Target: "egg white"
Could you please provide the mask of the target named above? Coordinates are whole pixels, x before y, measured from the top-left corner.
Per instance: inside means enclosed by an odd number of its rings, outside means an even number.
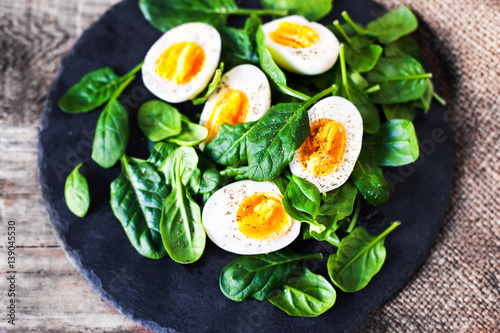
[[[247,180],[244,180],[232,183],[220,189],[211,196],[204,206],[202,214],[202,221],[207,234],[211,241],[221,248],[227,251],[238,254],[246,255],[268,253],[284,248],[296,239],[300,232],[300,222],[294,220],[290,230],[280,238],[272,240],[261,240],[250,238],[245,235],[239,230],[236,215],[242,201],[246,198],[256,193],[269,192],[281,194],[276,185],[271,182],[258,182]]]
[[[168,102],[175,103],[183,102],[191,99],[203,91],[213,76],[219,62],[221,47],[221,39],[217,30],[208,24],[196,22],[194,23],[188,23],[175,27],[168,31],[159,39],[155,43],[150,49],[146,55],[142,69],[142,76],[145,86],[155,95],[159,98]],[[155,71],[157,61],[166,50],[171,46],[186,41],[195,43],[203,49],[205,53],[205,59],[200,72],[187,83],[178,85],[171,81],[158,75]]]
[[[266,76],[259,67],[246,64],[237,66],[223,75],[215,91],[206,102],[200,117],[200,125],[205,126],[216,106],[219,97],[229,90],[233,89],[242,91],[247,97],[249,102],[249,108],[245,122],[255,121],[262,117],[270,107],[271,103],[271,95],[270,86]],[[204,149],[204,144],[200,144],[200,148]]]
[[[310,22],[302,16],[293,15],[268,22],[262,26],[263,31],[266,37],[265,42],[266,47],[270,52],[274,60],[279,67],[292,72],[305,75],[314,75],[322,73],[331,68],[335,63],[339,54],[339,41],[331,31],[321,24],[314,22]],[[272,32],[276,31],[282,22],[294,23],[310,27],[317,33],[319,38],[317,42],[305,48],[294,48],[275,43],[270,36]]]
[[[360,114],[356,107],[348,100],[341,97],[334,96],[328,97],[315,104],[308,112],[309,122],[312,123],[317,120],[322,119],[330,119],[342,124],[345,130],[346,140],[345,152],[342,160],[336,171],[328,175],[319,177],[311,173],[303,167],[299,159],[298,150],[295,152],[294,157],[290,165],[290,169],[293,174],[310,182],[317,186],[320,192],[327,192],[339,187],[347,181],[355,165],[357,159],[361,150],[363,131],[363,122]]]

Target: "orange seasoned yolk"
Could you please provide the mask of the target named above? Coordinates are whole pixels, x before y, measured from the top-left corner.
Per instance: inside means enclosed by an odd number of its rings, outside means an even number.
[[[157,61],[156,64],[155,72],[162,77],[169,80],[178,85],[189,83],[202,69],[205,59],[205,52],[200,46],[193,42],[184,41],[171,46],[163,53]]]
[[[294,23],[282,22],[279,26],[277,30],[273,31],[270,35],[271,39],[275,42],[281,45],[293,48],[304,48],[310,46],[318,41],[319,37],[315,30],[308,26],[298,24]]]
[[[310,136],[307,138],[298,151],[298,158],[302,165],[312,174],[319,177],[328,175],[337,170],[343,158],[345,152],[346,140],[345,128],[342,124],[330,119],[320,119],[315,121],[311,125]]]
[[[231,125],[244,122],[247,116],[249,105],[249,100],[245,93],[239,90],[231,89],[221,95],[217,100],[216,105],[205,126],[208,129],[209,133],[205,141],[206,144],[215,137],[219,130],[221,124],[225,123]]]
[[[247,237],[255,239],[278,239],[288,232],[292,225],[293,221],[285,211],[282,204],[281,196],[271,192],[263,192],[254,194],[244,199],[239,208],[237,214],[237,220],[240,231]]]

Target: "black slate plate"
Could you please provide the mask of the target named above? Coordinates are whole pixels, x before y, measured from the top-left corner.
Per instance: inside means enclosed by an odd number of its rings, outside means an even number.
[[[85,32],[65,59],[50,92],[41,123],[39,138],[39,172],[41,188],[54,229],[69,258],[78,270],[105,300],[124,314],[147,328],[161,332],[172,332],[172,329],[183,332],[269,332],[316,331],[345,332],[361,327],[372,309],[381,305],[402,288],[424,260],[441,226],[449,200],[452,185],[453,137],[446,115],[445,109],[434,103],[428,115],[417,117],[415,124],[422,149],[421,158],[411,166],[384,169],[393,187],[391,200],[386,204],[375,207],[362,206],[361,221],[373,233],[379,233],[395,219],[404,222],[386,241],[388,255],[384,266],[363,291],[352,294],[338,293],[337,302],[331,310],[317,318],[290,317],[269,303],[250,300],[239,303],[226,299],[219,290],[218,279],[221,269],[237,256],[219,249],[209,241],[202,259],[195,264],[185,265],[176,264],[168,258],[153,260],[140,256],[129,243],[118,221],[114,217],[109,205],[109,184],[120,172],[119,164],[108,171],[98,167],[90,158],[93,134],[100,110],[81,115],[69,115],[59,110],[57,102],[64,93],[85,74],[95,69],[107,66],[114,68],[118,74],[124,74],[142,60],[148,49],[161,34],[145,21],[138,9],[136,0],[126,0],[115,6]],[[88,178],[91,192],[91,207],[86,217],[80,220],[66,208],[63,193],[65,179],[74,166],[82,161],[85,166],[80,170]],[[121,99],[129,112],[131,133],[128,155],[147,158],[146,144],[136,124],[138,105],[153,98],[138,78],[124,93]],[[380,8],[367,0],[335,0],[334,17],[339,18],[341,10],[347,10],[355,20],[365,23],[381,13]],[[307,264],[311,270],[327,276],[326,259],[333,248],[320,242],[296,240],[292,245],[297,252],[321,251],[326,255],[324,260]],[[200,110],[185,102],[178,109],[191,115]],[[245,2],[245,7],[257,7],[257,1]],[[332,22],[330,16],[324,22]]]

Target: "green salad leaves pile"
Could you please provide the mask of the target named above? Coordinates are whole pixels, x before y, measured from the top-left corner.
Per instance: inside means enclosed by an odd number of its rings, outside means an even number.
[[[328,26],[341,42],[339,61],[329,70],[316,76],[302,76],[286,72],[279,68],[266,46],[261,16],[301,15],[310,20],[320,20],[332,10],[332,0],[319,0],[313,5],[299,0],[261,1],[262,9],[239,8],[233,0],[139,0],[139,6],[146,20],[163,32],[186,22],[205,22],[217,28],[222,38],[221,62],[210,84],[191,102],[195,105],[204,103],[216,89],[224,70],[240,64],[255,64],[265,72],[271,83],[273,106],[257,121],[232,125],[222,124],[218,133],[206,146],[203,153],[193,147],[205,141],[208,131],[167,103],[157,100],[145,102],[137,112],[137,125],[153,147],[147,161],[126,155],[129,138],[129,115],[119,100],[120,95],[134,79],[142,63],[123,76],[119,76],[110,68],[98,69],[86,75],[60,99],[59,106],[65,112],[72,114],[86,113],[103,106],[96,128],[91,159],[105,169],[121,163],[121,174],[110,184],[112,209],[134,248],[145,257],[159,259],[168,255],[175,262],[187,264],[197,261],[204,252],[206,240],[201,214],[203,204],[216,191],[234,180],[273,181],[283,194],[282,204],[288,215],[303,224],[303,238],[327,242],[338,249],[328,257],[329,280],[305,268],[300,262],[324,258],[322,253],[298,254],[286,248],[272,253],[239,257],[222,270],[219,281],[223,294],[234,302],[248,299],[267,300],[290,315],[312,317],[322,314],[334,305],[336,298],[335,286],[344,292],[355,292],[363,289],[380,270],[386,258],[384,239],[400,224],[397,220],[379,235],[370,235],[358,222],[362,199],[375,206],[390,199],[390,189],[381,167],[405,165],[416,161],[419,155],[418,139],[412,122],[418,109],[428,112],[433,97],[442,102],[422,64],[422,53],[410,34],[418,27],[417,19],[408,7],[403,6],[363,26],[342,13],[345,23],[335,22]],[[344,97],[354,104],[362,116],[364,133],[361,152],[349,180],[340,187],[322,194],[315,185],[291,173],[288,167],[296,151],[311,133],[307,110],[324,97],[333,95]],[[70,210],[79,217],[85,216],[90,206],[89,187],[79,164],[68,177],[65,188],[66,201]],[[242,29],[226,26],[229,15],[249,15]]]

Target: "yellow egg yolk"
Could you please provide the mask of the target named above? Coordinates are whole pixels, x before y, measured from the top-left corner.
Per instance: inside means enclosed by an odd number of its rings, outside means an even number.
[[[298,157],[303,167],[311,173],[319,177],[328,175],[337,170],[344,156],[346,144],[346,138],[345,129],[342,124],[330,119],[318,119],[311,124],[310,136],[307,138],[298,151]]]
[[[206,144],[215,137],[219,130],[221,124],[225,123],[231,125],[244,122],[247,116],[249,105],[249,100],[245,93],[239,90],[233,89],[229,89],[217,99],[216,105],[205,126],[208,129],[209,133],[205,141]]]
[[[294,222],[285,211],[283,207],[280,195],[270,192],[263,192],[254,194],[244,199],[239,208],[237,214],[237,220],[240,231],[247,237],[255,239],[277,239],[286,234]]]
[[[171,81],[178,85],[189,83],[202,69],[205,59],[205,52],[200,46],[193,42],[184,41],[171,46],[157,59],[155,72],[162,77]]]
[[[317,42],[319,37],[315,30],[308,26],[297,24],[296,23],[282,22],[279,26],[277,30],[273,31],[270,35],[271,39],[278,44],[289,47],[298,49],[307,47]]]

